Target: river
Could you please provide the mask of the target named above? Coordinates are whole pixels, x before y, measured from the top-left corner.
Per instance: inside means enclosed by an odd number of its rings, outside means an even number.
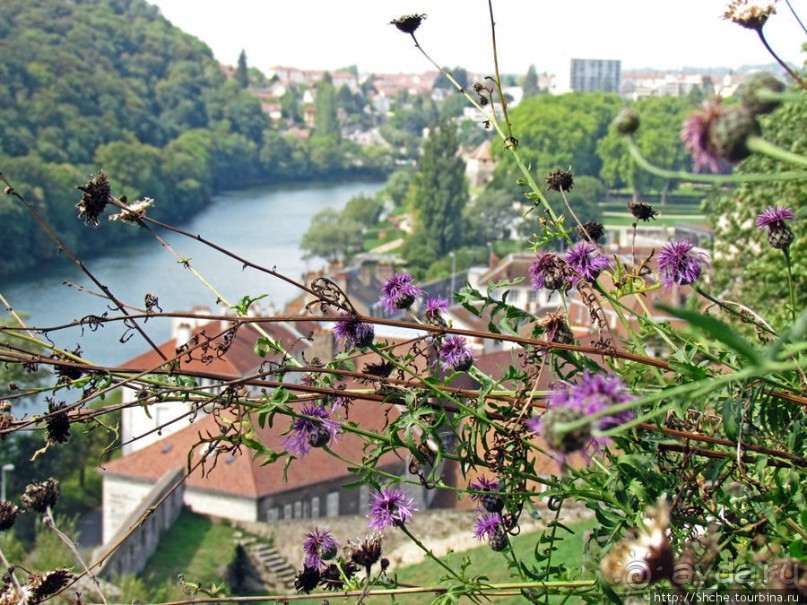
[[[194,235],[198,234],[246,259],[296,279],[306,271],[322,264],[319,260],[303,261],[299,245],[313,215],[324,208],[342,209],[354,195],[376,193],[384,184],[362,182],[277,188],[257,188],[217,195],[211,204],[181,227]],[[216,310],[216,296],[155,240],[142,240],[116,249],[103,256],[83,259],[93,274],[123,302],[141,308],[147,293],[157,295],[160,306],[165,312],[187,310],[198,304]],[[0,290],[15,311],[26,314],[28,325],[39,327],[62,325],[92,314],[115,314],[104,300],[64,284],[68,282],[98,291],[77,267],[60,262],[55,266],[0,284]],[[242,269],[241,264],[194,240],[173,233],[160,233],[226,300],[236,304],[243,296],[269,295],[261,303],[270,302],[279,310],[298,293],[293,286],[252,269]],[[71,329],[51,334],[57,346],[72,349],[80,342],[84,357],[94,363],[119,364],[144,352],[149,347],[140,336],[134,335],[125,343],[118,342],[125,331],[120,322],[100,328],[96,333]],[[169,321],[152,320],[144,325],[154,342],[161,343],[170,337]],[[99,229],[135,228],[128,225],[103,221]]]

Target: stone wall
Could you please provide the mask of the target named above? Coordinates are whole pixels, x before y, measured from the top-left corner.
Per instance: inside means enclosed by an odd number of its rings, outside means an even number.
[[[163,534],[172,526],[182,507],[184,491],[184,469],[178,468],[164,474],[151,489],[136,505],[119,526],[117,530],[96,553],[94,559],[103,560],[103,565],[99,574],[102,578],[113,579],[123,574],[135,574],[141,572],[156,549]],[[177,483],[181,483],[166,500],[157,506],[163,497],[172,490]],[[145,515],[149,516],[129,535],[131,528],[137,526]]]

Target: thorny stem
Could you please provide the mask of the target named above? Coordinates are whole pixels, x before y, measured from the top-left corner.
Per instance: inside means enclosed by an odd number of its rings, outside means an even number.
[[[490,20],[490,24],[492,43],[492,51],[494,63],[495,81],[497,88],[502,109],[504,121],[508,132],[508,138],[512,140],[512,130],[510,121],[507,112],[507,101],[505,100],[501,84],[500,72],[499,68],[497,47],[495,22],[493,10],[492,0],[488,0]]]
[[[140,218],[138,221],[139,225],[145,229],[186,268],[207,288],[216,296],[217,302],[221,302],[227,309],[232,309],[232,304],[219,293],[196,269],[192,267],[189,261],[178,254],[170,244],[156,233]],[[274,346],[279,347],[280,345],[274,338],[259,325],[254,327],[262,336],[270,341]],[[289,362],[296,365],[300,363],[284,350]]]
[[[22,328],[26,330],[31,337],[34,338],[34,333],[28,328],[23,320],[16,312],[11,306],[5,297],[0,292],[0,303],[2,303],[8,313],[12,315],[12,316]]]
[[[774,181],[796,181],[807,180],[807,172],[803,171],[792,172],[794,171],[766,174],[761,173],[749,174],[731,174],[725,175],[715,174],[711,175],[664,169],[650,163],[641,153],[631,136],[626,136],[625,140],[629,151],[634,160],[643,170],[660,177],[688,182],[718,185],[737,183],[762,183]]]
[[[538,186],[527,167],[522,160],[517,150],[517,141],[503,131],[496,117],[496,111],[487,112],[456,80],[452,74],[437,64],[419,43],[414,34],[410,34],[419,52],[441,73],[446,76],[455,88],[464,95],[467,100],[481,113],[487,117],[504,143],[506,148],[509,149],[520,171],[526,180],[528,185],[552,220],[555,225],[560,225],[559,219]],[[569,242],[571,241],[568,235],[564,235],[564,239]]]
[[[791,68],[786,64],[770,46],[767,41],[763,32],[762,27],[758,27],[756,31],[760,40],[764,46],[771,55],[788,74],[803,88],[807,91],[807,83]]]
[[[425,555],[446,570],[451,576],[462,584],[465,584],[464,580],[447,564],[438,557],[416,537],[412,533],[403,523],[400,523],[395,526],[399,529],[413,542],[423,551]],[[474,602],[479,600],[472,595],[468,595]]]
[[[90,577],[98,592],[104,605],[107,605],[107,601],[97,577],[91,572],[75,545],[71,539],[57,528],[55,521],[53,517],[51,508],[48,505],[43,517],[43,524],[54,532],[59,539],[67,546],[84,569],[84,573]]]
[[[279,603],[328,599],[333,599],[336,593],[329,592],[289,595],[265,595],[245,597],[230,597],[224,596],[166,602],[157,605],[205,605],[219,603]],[[543,582],[527,582],[492,584],[486,585],[486,589],[490,592],[490,596],[517,596],[521,593],[505,592],[525,589],[548,590],[576,589],[588,590],[596,585],[596,580],[579,580],[575,581]],[[440,586],[422,586],[379,590],[372,590],[367,596],[390,596],[390,597],[430,593],[441,594],[447,592],[447,588]],[[361,596],[362,591],[349,591],[336,594],[344,598]]]

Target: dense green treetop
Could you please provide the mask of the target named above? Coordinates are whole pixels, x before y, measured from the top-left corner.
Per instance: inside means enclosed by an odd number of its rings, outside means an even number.
[[[462,245],[464,236],[462,214],[469,198],[468,185],[465,175],[465,163],[459,155],[459,142],[455,124],[445,118],[433,125],[425,142],[423,155],[419,161],[417,172],[407,194],[407,203],[415,219],[414,231],[405,244],[403,254],[414,269],[424,269],[435,260]]]
[[[514,127],[514,136],[518,139],[523,158],[530,158],[537,174],[542,174],[559,167],[565,169],[571,166],[575,174],[599,176],[601,161],[596,152],[596,142],[607,132],[608,126],[622,104],[621,98],[614,94],[592,93],[570,93],[562,96],[540,95],[526,99],[509,113]]]
[[[684,170],[690,167],[691,162],[680,138],[681,126],[687,115],[694,107],[692,98],[664,96],[641,99],[631,106],[639,118],[640,126],[634,137],[636,142],[642,153],[651,163],[673,170]],[[600,174],[602,179],[609,187],[616,188],[631,186],[635,192],[660,189],[663,197],[672,184],[639,168],[629,155],[624,138],[612,125],[606,135],[596,143],[596,151],[602,163]]]
[[[215,191],[303,178],[314,179],[384,170],[385,159],[328,139],[305,142],[280,137],[262,111],[260,101],[244,84],[261,79],[249,75],[244,52],[239,59],[238,78],[229,79],[206,44],[172,26],[154,7],[141,0],[4,0],[0,5],[0,46],[3,50],[0,79],[0,169],[40,211],[70,247],[79,253],[100,249],[137,234],[137,229],[99,229],[89,237],[74,208],[81,195],[75,188],[103,169],[109,177],[113,195],[134,199],[145,196],[157,200],[149,215],[162,220],[180,220],[208,202]],[[55,246],[41,237],[27,213],[10,198],[0,199],[0,216],[13,239],[0,266],[0,275],[23,270],[55,256]]]

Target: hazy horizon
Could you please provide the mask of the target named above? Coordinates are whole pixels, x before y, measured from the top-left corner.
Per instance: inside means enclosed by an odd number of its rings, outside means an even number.
[[[222,16],[222,3],[217,0],[150,0],[172,24],[204,41],[222,64],[235,65],[242,49],[246,52],[249,65],[264,71],[277,65],[311,69],[331,70],[356,65],[360,72],[421,73],[433,68],[407,37],[388,23],[397,16],[414,12],[428,14],[417,36],[423,47],[440,66],[461,66],[480,75],[493,72],[488,3],[453,0],[428,1],[378,0],[298,0],[292,3],[251,0],[231,0],[225,5],[229,13]],[[765,65],[773,61],[754,33],[721,18],[727,4],[726,0],[683,0],[673,3],[663,0],[568,0],[562,3],[539,3],[534,0],[507,0],[494,3],[500,69],[502,73],[523,74],[532,63],[539,72],[563,73],[571,58],[621,59],[624,70],[738,68],[744,65]],[[781,3],[764,29],[769,42],[783,59],[802,66],[805,35],[785,4]]]

